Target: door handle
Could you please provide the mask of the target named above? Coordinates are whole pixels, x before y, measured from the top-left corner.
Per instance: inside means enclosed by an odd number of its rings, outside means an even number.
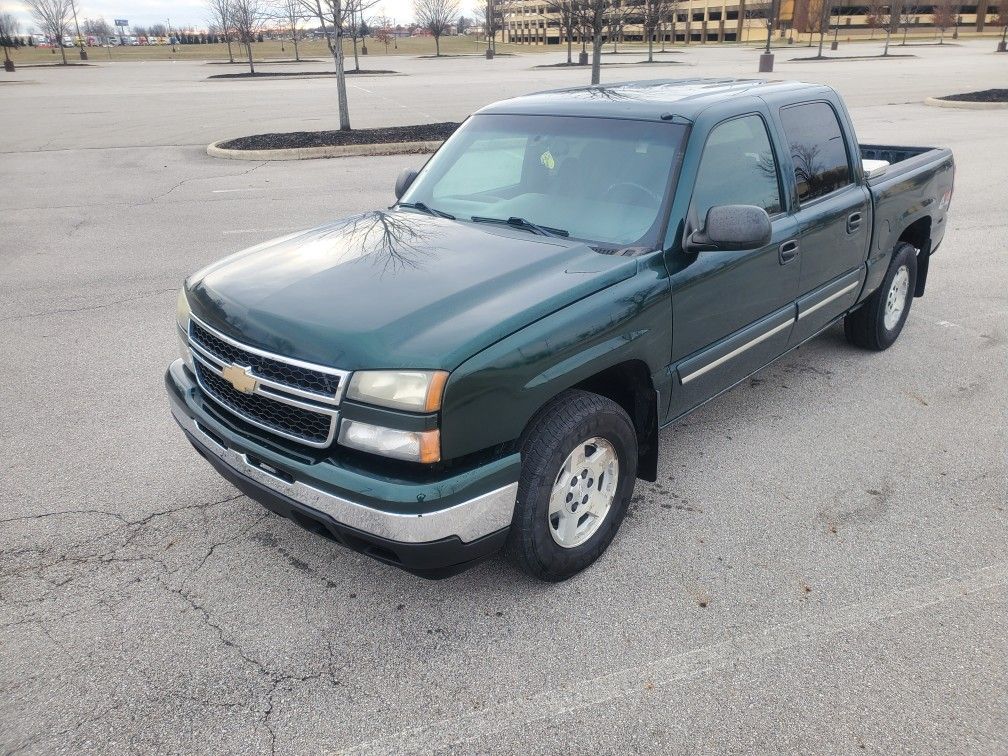
[[[786,264],[796,258],[799,252],[799,242],[795,239],[791,239],[780,244],[779,249],[779,260],[782,265]]]
[[[854,234],[860,227],[862,219],[862,214],[859,212],[854,212],[849,215],[847,219],[847,234]]]

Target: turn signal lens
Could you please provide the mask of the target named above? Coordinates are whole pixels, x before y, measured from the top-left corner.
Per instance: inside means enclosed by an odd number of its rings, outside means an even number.
[[[407,431],[379,426],[355,420],[344,419],[340,426],[339,443],[344,446],[393,458],[424,463],[432,463],[440,460],[440,435],[438,430],[420,431]]]

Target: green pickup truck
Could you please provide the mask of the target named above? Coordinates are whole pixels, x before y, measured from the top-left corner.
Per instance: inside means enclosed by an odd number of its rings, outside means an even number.
[[[914,298],[924,294],[930,257],[943,237],[955,173],[948,149],[859,145],[842,99],[829,87],[793,82],[695,79],[639,82],[544,92],[491,104],[469,118],[418,171],[404,171],[395,184],[396,204],[270,241],[217,262],[188,278],[177,300],[179,356],[165,374],[172,413],[197,451],[239,490],[306,528],[389,564],[429,577],[449,576],[502,549],[530,575],[552,581],[566,579],[595,561],[616,536],[638,478],[656,480],[660,430],[842,319],[848,340],[863,348],[883,351],[899,337]]]

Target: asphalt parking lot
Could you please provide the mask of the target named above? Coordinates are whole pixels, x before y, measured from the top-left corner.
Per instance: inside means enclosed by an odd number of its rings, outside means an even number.
[[[841,90],[864,142],[950,146],[958,163],[950,227],[900,341],[882,355],[856,351],[835,328],[663,433],[659,483],[639,483],[632,510],[613,546],[593,568],[560,585],[533,584],[498,558],[449,581],[426,582],[312,536],[237,493],[191,450],[169,415],[161,375],[175,353],[173,307],[183,277],[216,258],[283,233],[391,202],[394,176],[419,156],[257,163],[210,159],[203,150],[209,141],[265,131],[335,128],[334,82],[314,79],[211,83],[200,63],[126,63],[65,70],[26,68],[0,81],[0,350],[6,374],[0,384],[0,749],[12,753],[504,752],[1008,753],[1008,263],[1008,112],[927,108],[924,97],[1004,85],[1007,58],[989,40],[911,49],[917,57],[878,61],[791,62],[808,50],[779,50],[776,77],[823,81]],[[532,68],[561,55],[368,62],[406,75],[351,79],[351,116],[360,127],[456,119],[502,96],[586,81],[585,71]],[[757,52],[711,47],[671,56],[678,65],[606,67],[602,81],[663,76],[755,75]]]

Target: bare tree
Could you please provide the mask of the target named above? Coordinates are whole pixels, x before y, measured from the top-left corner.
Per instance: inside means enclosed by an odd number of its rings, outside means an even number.
[[[219,28],[223,36],[227,46],[230,64],[235,62],[232,48],[231,39],[234,27],[233,21],[232,4],[232,0],[208,0],[208,6],[210,13],[210,26]]]
[[[954,25],[957,9],[958,9],[957,0],[935,0],[932,10],[932,21],[935,28],[939,30],[940,37],[939,44],[943,44],[944,34],[947,29]]]
[[[581,0],[579,4],[581,12],[580,26],[582,39],[588,36],[592,38],[592,55],[591,84],[599,84],[600,78],[601,54],[604,34],[607,26],[608,14],[610,7],[610,0]]]
[[[245,46],[251,76],[255,74],[252,50],[252,45],[269,16],[264,0],[232,0],[231,7],[231,17],[239,42]]]
[[[822,58],[824,37],[829,25],[829,20],[832,10],[832,0],[817,0],[820,5],[816,25],[819,38],[817,58]]]
[[[749,0],[744,7],[744,20],[750,22],[750,27],[765,23],[766,31],[766,38],[763,55],[771,55],[772,33],[779,25],[779,20],[781,0]],[[686,39],[689,40],[690,28],[689,21],[687,21],[686,32]],[[743,26],[743,22],[739,22],[739,33],[740,39]],[[739,18],[743,18],[741,11]]]
[[[82,29],[86,35],[93,36],[103,42],[116,35],[112,28],[104,18],[94,19],[87,18],[82,23]]]
[[[348,7],[345,0],[302,0],[303,4],[310,13],[318,18],[330,53],[333,57],[337,81],[337,94],[340,130],[351,130],[345,74],[345,59],[342,42],[345,25],[348,19]]]
[[[870,31],[870,39],[873,39],[875,30],[882,25],[882,18],[885,11],[885,5],[879,0],[871,0],[867,7],[866,18],[866,23],[869,27]]]
[[[384,45],[386,54],[388,54],[389,46],[394,40],[393,21],[389,17],[382,15],[375,19],[376,27],[374,31],[374,38],[380,43]]]
[[[607,15],[607,32],[609,39],[613,45],[613,53],[617,53],[617,42],[622,39],[630,12],[630,6],[623,0],[610,0],[610,6]]]
[[[9,12],[4,11],[0,13],[0,45],[2,45],[4,52],[4,66],[6,71],[13,72],[15,67],[9,53],[9,47],[16,46],[16,42],[14,38],[20,31],[20,22]]]
[[[997,13],[995,17],[995,23],[1002,28],[1002,38],[998,50],[1003,53],[1008,47],[1008,0],[1001,0],[998,6]]]
[[[882,5],[878,16],[880,26],[885,30],[885,40],[884,49],[882,55],[887,57],[891,39],[891,35],[899,13],[899,5],[894,9],[894,5]]]
[[[434,37],[436,48],[436,56],[440,56],[440,49],[439,45],[440,39],[449,29],[457,18],[459,7],[459,0],[414,0],[414,11],[418,24]]]
[[[664,24],[669,18],[671,7],[671,0],[642,0],[641,4],[638,9],[641,15],[641,24],[648,43],[648,62],[653,62],[653,43],[655,35],[662,32]]]
[[[919,15],[919,10],[915,5],[907,3],[901,3],[899,6],[898,20],[899,24],[903,31],[901,46],[906,46],[907,33],[910,25],[916,23]]]
[[[547,13],[556,17],[558,24],[561,38],[567,41],[567,63],[572,64],[572,49],[574,29],[577,23],[577,0],[548,0],[545,6]]]
[[[304,18],[304,11],[302,3],[298,0],[279,0],[277,8],[277,19],[280,24],[287,29],[294,47],[295,57],[295,61],[300,61],[298,39],[298,25]]]
[[[63,64],[67,65],[67,61],[63,41],[64,37],[68,35],[71,13],[71,5],[70,0],[24,0],[24,4],[44,35],[50,39],[54,45],[59,47]]]
[[[166,24],[160,23],[156,23],[151,25],[148,29],[149,35],[157,37],[167,37],[167,28]]]
[[[374,7],[381,0],[344,0],[347,6],[347,10],[349,14],[349,21],[348,25],[351,35],[354,58],[354,71],[360,71],[359,62],[357,40],[363,38],[362,29],[366,23],[364,16],[364,12]],[[366,48],[364,52],[366,55]]]

